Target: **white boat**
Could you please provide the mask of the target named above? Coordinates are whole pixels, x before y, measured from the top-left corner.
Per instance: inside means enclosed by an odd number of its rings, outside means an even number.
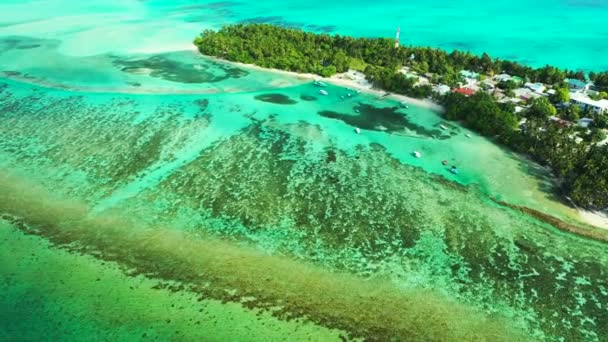
[[[330,94],[326,91],[322,89],[318,91],[320,92],[319,93],[322,95],[326,95]]]
[[[417,158],[421,158],[421,156],[422,156],[420,152],[416,151],[415,150],[412,154],[413,156]]]
[[[322,87],[326,87],[327,85],[327,84],[321,81],[317,80],[316,80],[312,83],[316,86]]]
[[[440,125],[439,127],[444,130],[447,130],[449,128],[444,125]]]
[[[471,138],[471,134],[467,134],[465,135],[467,138]]]
[[[360,134],[360,132],[361,132],[359,128],[357,128],[359,127],[355,128],[355,132],[358,134]]]

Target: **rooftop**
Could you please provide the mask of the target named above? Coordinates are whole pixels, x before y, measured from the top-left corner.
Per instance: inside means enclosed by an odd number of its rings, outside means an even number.
[[[461,75],[466,78],[472,78],[476,79],[480,77],[480,75],[481,74],[466,70],[462,70],[461,72],[460,70],[460,75]]]
[[[463,87],[464,88],[460,88],[454,89],[454,92],[463,94],[467,96],[469,96],[475,94],[476,91],[472,89]]]
[[[608,110],[608,100],[604,99],[600,100],[594,100],[590,98],[585,94],[576,92],[571,92],[570,95],[571,96],[571,100],[585,105],[597,108],[601,108],[603,110]]]
[[[579,88],[583,88],[587,87],[588,83],[587,82],[576,79],[565,79],[565,82],[572,86]]]

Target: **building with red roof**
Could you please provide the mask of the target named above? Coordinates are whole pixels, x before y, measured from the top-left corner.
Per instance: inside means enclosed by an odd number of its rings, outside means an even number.
[[[472,95],[476,93],[476,91],[472,89],[464,87],[460,88],[454,89],[454,92],[464,94],[462,95],[468,96]]]

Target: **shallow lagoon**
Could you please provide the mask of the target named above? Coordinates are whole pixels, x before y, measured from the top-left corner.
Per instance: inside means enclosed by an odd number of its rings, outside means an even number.
[[[353,327],[339,314],[327,322],[324,308],[303,306],[311,297],[288,297],[281,286],[258,293],[257,278],[246,284],[235,282],[234,260],[228,269],[196,268],[214,277],[184,280],[183,276],[147,266],[108,246],[128,246],[137,226],[162,226],[191,235],[227,239],[238,245],[246,244],[269,255],[284,256],[329,270],[346,272],[365,279],[386,279],[391,289],[415,302],[422,300],[407,291],[430,291],[439,311],[458,303],[473,314],[510,322],[498,324],[509,331],[476,330],[469,322],[450,321],[456,328],[443,337],[457,339],[459,329],[475,334],[492,333],[510,340],[523,328],[529,336],[595,339],[603,333],[605,294],[605,245],[565,234],[535,219],[496,204],[489,197],[529,206],[571,220],[569,209],[552,200],[544,188],[546,177],[528,170],[535,166],[501,149],[461,127],[446,123],[433,113],[417,107],[400,108],[397,103],[351,92],[331,85],[328,96],[317,96],[318,89],[309,82],[292,87],[241,93],[155,95],[110,93],[89,93],[50,89],[5,79],[3,83],[0,167],[9,174],[3,183],[2,211],[41,228],[32,231],[17,223],[18,229],[48,239],[56,245],[117,263],[126,269],[143,268],[141,274],[198,287],[201,283],[215,290],[204,298],[239,302],[250,295],[289,299],[290,306],[278,316],[308,317],[315,324],[348,331],[353,336],[399,336],[403,331],[385,329],[372,319]],[[125,233],[112,234],[100,245],[101,230],[89,223],[75,230],[68,227],[75,222],[62,200],[68,198],[84,204],[83,217],[129,216],[129,223],[119,224]],[[144,245],[183,250],[183,243],[167,239],[147,241]],[[453,176],[441,162],[444,158],[459,166],[461,173]],[[430,331],[407,320],[399,323],[424,335]],[[157,254],[150,260],[183,263],[168,255]],[[323,283],[334,291],[344,285],[342,279]],[[217,82],[226,87],[242,81],[239,77]],[[225,297],[217,292],[239,290],[243,295]],[[373,304],[367,303],[360,310],[381,310]],[[290,280],[296,287],[313,279]],[[410,156],[413,150],[422,151],[421,160]],[[46,189],[52,189],[57,199],[47,199]],[[322,114],[327,110],[340,114],[337,118]],[[355,134],[353,123],[362,126],[361,134]],[[438,128],[443,122],[449,130]]]

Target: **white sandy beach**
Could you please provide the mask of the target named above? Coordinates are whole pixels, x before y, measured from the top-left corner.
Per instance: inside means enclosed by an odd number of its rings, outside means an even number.
[[[595,211],[587,211],[582,209],[578,209],[579,214],[581,220],[591,225],[604,229],[608,229],[608,213]]]
[[[326,78],[320,77],[319,75],[307,73],[300,73],[275,69],[264,68],[254,65],[228,61],[217,58],[205,56],[208,58],[221,62],[233,64],[240,66],[240,67],[286,75],[307,81],[318,80],[335,85],[356,90],[363,92],[380,96],[386,93],[386,91],[376,89],[367,81],[362,73],[352,70],[345,73],[333,75],[332,77]],[[410,97],[403,95],[391,93],[388,97],[401,102],[405,102],[416,106],[430,109],[439,112],[443,112],[444,108],[434,101],[427,99],[419,99]]]
[[[350,70],[349,72],[341,74],[337,74],[329,78],[324,78],[323,80],[336,85],[360,90],[363,92],[371,93],[377,95],[382,95],[386,93],[386,91],[376,89],[367,81],[362,73]],[[430,109],[439,112],[443,112],[444,108],[434,101],[427,99],[419,99],[410,97],[403,95],[390,93],[392,94],[388,97],[399,101],[408,103],[416,106]]]

